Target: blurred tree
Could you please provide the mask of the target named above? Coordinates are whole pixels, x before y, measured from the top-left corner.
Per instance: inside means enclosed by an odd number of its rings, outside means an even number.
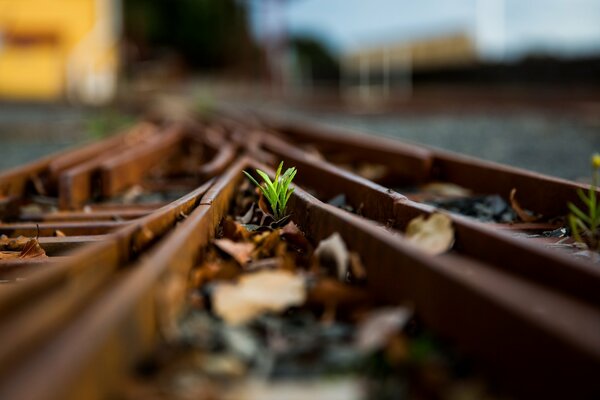
[[[308,78],[316,84],[338,84],[340,76],[340,67],[338,59],[326,46],[322,41],[315,37],[304,36],[291,38],[291,47],[295,54],[300,67],[304,74],[309,74]]]
[[[124,15],[126,39],[137,46],[144,55],[155,53],[157,49],[168,49],[180,54],[190,67],[222,72],[238,72],[254,74],[262,70],[263,57],[259,48],[254,42],[250,34],[245,2],[234,0],[124,0]]]

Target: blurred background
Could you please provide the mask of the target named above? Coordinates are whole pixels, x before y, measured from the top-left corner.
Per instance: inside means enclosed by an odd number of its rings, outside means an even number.
[[[104,136],[130,123],[165,95],[185,99],[199,109],[219,102],[251,107],[279,115],[302,117],[445,148],[566,178],[586,180],[589,155],[600,148],[600,0],[424,0],[416,2],[391,0],[0,0],[0,139],[0,165],[3,169],[75,143]]]

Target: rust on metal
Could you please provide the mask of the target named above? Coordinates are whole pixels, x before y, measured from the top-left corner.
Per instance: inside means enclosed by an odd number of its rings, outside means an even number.
[[[133,132],[155,132],[134,140],[126,133],[99,143],[45,159],[0,175],[2,222],[0,232],[11,238],[21,235],[37,238],[49,257],[0,261],[0,278],[11,282],[0,286],[0,398],[82,398],[90,392],[107,398],[136,362],[168,334],[183,307],[190,269],[199,262],[239,189],[243,169],[260,168],[268,172],[280,161],[299,170],[289,208],[295,222],[314,244],[338,231],[350,249],[358,253],[367,270],[367,288],[380,300],[388,304],[410,303],[427,326],[481,363],[490,374],[522,396],[588,396],[600,392],[596,372],[600,367],[600,271],[596,265],[547,248],[535,241],[514,237],[515,232],[537,232],[561,227],[547,222],[507,225],[484,223],[416,202],[382,185],[390,183],[402,185],[444,181],[478,192],[507,196],[516,187],[521,205],[545,217],[564,216],[566,204],[583,185],[420,146],[372,137],[367,138],[309,124],[289,123],[233,113],[195,126],[139,124]],[[442,211],[449,216],[455,232],[454,245],[450,253],[431,257],[406,239],[403,233],[412,218]],[[153,166],[177,159],[189,142],[207,151],[211,158],[194,150],[192,163],[176,166],[179,175],[146,181],[146,190],[177,197],[173,202],[129,203],[118,197],[127,189],[144,182]],[[349,162],[381,163],[389,173],[377,183],[342,167]],[[347,210],[326,203],[342,194]]]

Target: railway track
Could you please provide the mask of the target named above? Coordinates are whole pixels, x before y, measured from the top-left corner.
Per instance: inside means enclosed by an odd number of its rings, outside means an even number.
[[[172,333],[174,323],[186,307],[189,273],[204,255],[240,188],[244,170],[259,168],[270,172],[280,160],[299,169],[289,207],[295,221],[314,244],[338,232],[349,247],[359,254],[368,272],[367,289],[385,304],[410,303],[425,325],[475,359],[486,372],[517,396],[573,397],[590,398],[600,393],[597,377],[600,364],[600,267],[591,259],[579,257],[568,237],[548,238],[541,233],[562,228],[569,201],[576,201],[579,184],[432,149],[310,125],[271,120],[252,114],[229,113],[193,124],[152,123],[143,122],[107,140],[52,156],[0,175],[1,234],[15,252],[34,237],[47,257],[0,259],[0,307],[3,317],[0,327],[0,398],[54,399],[112,397],[136,364]],[[508,204],[514,189],[522,208],[542,217],[538,222],[501,219],[470,218],[443,203],[456,197],[431,193],[431,184],[460,191],[460,199],[496,197]],[[433,257],[407,241],[403,234],[412,218],[441,212],[450,216],[456,239],[450,252]]]

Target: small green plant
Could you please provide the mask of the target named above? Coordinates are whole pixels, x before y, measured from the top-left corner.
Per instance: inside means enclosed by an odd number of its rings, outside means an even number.
[[[577,193],[587,209],[586,213],[572,203],[569,203],[568,206],[571,212],[568,217],[573,237],[578,242],[584,244],[591,250],[600,250],[600,205],[596,194],[598,179],[598,172],[600,168],[600,154],[594,154],[592,157],[592,182],[587,194],[582,190],[578,188]]]
[[[295,167],[289,168],[282,174],[283,162],[281,162],[278,167],[274,181],[271,181],[268,175],[263,171],[256,169],[257,174],[261,176],[264,181],[262,185],[244,170],[244,173],[262,192],[264,196],[268,201],[275,220],[281,220],[285,215],[287,203],[294,190],[290,185],[295,176],[297,171]]]

